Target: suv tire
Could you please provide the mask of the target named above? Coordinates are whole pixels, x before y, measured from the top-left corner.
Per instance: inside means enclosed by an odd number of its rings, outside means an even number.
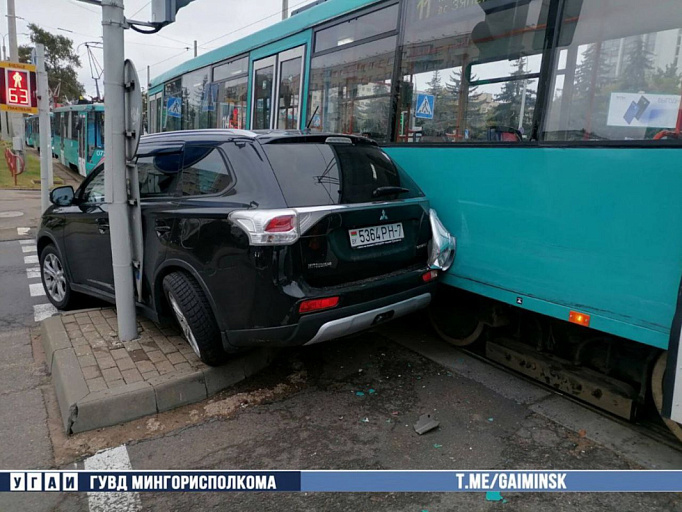
[[[47,296],[50,302],[59,310],[66,310],[74,305],[75,294],[71,290],[70,281],[61,257],[57,249],[53,244],[49,244],[43,250],[40,255],[40,266],[41,280]]]
[[[206,364],[212,366],[218,366],[224,363],[227,357],[220,342],[220,332],[208,300],[198,283],[186,273],[177,271],[165,276],[163,280],[163,289],[171,310],[186,339],[198,357]]]

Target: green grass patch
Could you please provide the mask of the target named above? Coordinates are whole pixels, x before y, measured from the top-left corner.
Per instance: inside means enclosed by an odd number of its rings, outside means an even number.
[[[1,142],[0,147],[0,189],[34,189],[38,190],[41,188],[40,181],[41,177],[40,166],[40,158],[36,153],[27,149],[24,153],[26,160],[26,166],[24,172],[17,176],[17,185],[15,186],[13,177],[9,170],[4,153],[6,148],[12,145],[8,142]],[[54,185],[62,185],[63,183],[61,179],[55,177],[54,181]]]

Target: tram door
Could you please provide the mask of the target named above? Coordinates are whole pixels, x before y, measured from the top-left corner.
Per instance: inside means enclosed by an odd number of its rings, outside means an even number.
[[[78,151],[78,172],[83,176],[87,175],[86,165],[87,159],[87,134],[88,130],[87,123],[87,118],[76,114],[78,117],[76,125],[77,129]]]
[[[71,125],[70,116],[73,115],[73,112],[63,112],[60,117],[61,121],[60,120],[61,125],[60,132],[61,133],[60,142],[58,150],[59,154],[58,154],[61,165],[67,166],[65,151],[65,143],[69,135],[68,131],[70,130]]]
[[[251,129],[271,129],[296,130],[301,128],[301,103],[305,49],[303,45],[254,62],[253,73],[253,86],[251,120]]]

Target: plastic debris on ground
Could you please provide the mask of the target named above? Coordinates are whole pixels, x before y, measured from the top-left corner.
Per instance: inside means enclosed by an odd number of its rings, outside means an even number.
[[[365,393],[361,391],[357,391],[355,394],[357,395],[355,396],[364,396],[365,394]]]
[[[414,426],[414,430],[420,435],[428,432],[438,427],[440,423],[434,419],[431,414],[422,414]]]
[[[442,445],[441,444],[437,444],[437,443],[432,446],[437,449],[438,449],[442,447]]]
[[[361,419],[360,421],[364,423],[369,423],[369,421],[368,417]]]
[[[507,500],[503,498],[500,492],[493,491],[489,491],[487,492],[486,493],[486,500],[489,501],[502,501],[503,503],[507,503]]]

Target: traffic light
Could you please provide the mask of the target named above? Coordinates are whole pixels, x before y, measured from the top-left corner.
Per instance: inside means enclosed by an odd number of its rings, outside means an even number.
[[[175,21],[176,14],[179,9],[189,4],[192,0],[152,0],[152,22],[155,23],[165,25],[172,23]]]

